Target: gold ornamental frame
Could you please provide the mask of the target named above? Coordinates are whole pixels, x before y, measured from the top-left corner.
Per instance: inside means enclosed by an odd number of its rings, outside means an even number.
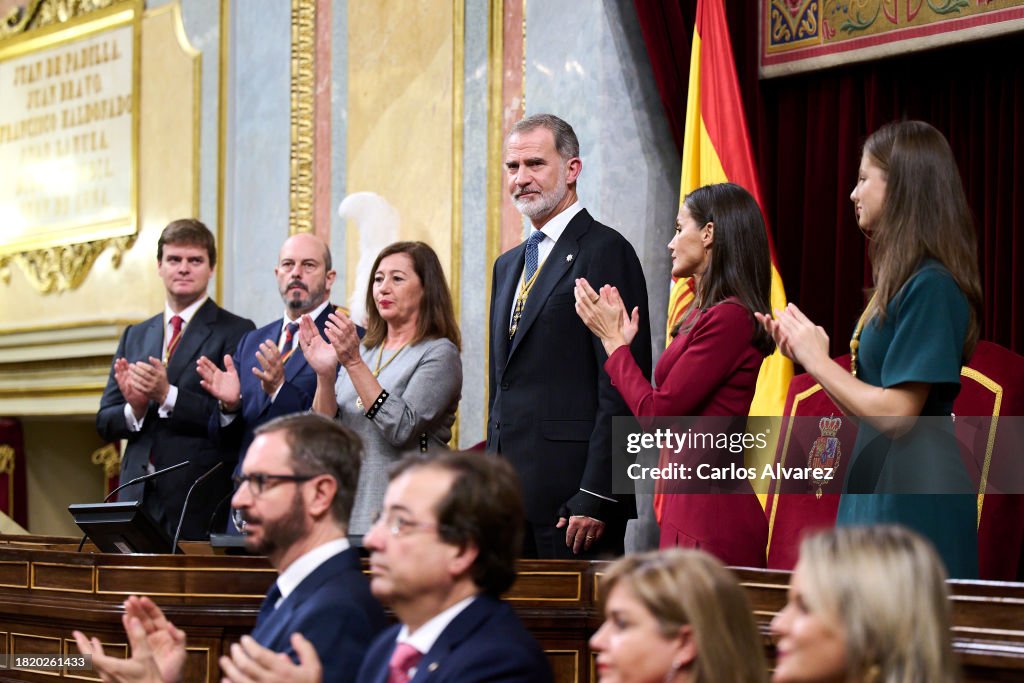
[[[48,294],[76,289],[84,282],[98,256],[108,248],[113,250],[112,265],[119,268],[123,254],[136,242],[139,225],[138,206],[140,73],[141,65],[141,35],[140,24],[143,13],[143,0],[32,0],[27,7],[15,8],[0,23],[0,61],[63,45],[112,29],[128,26],[132,28],[132,72],[129,211],[127,215],[112,221],[57,226],[56,235],[21,240],[8,245],[0,245],[0,281],[9,284],[11,262],[17,264],[40,294]]]

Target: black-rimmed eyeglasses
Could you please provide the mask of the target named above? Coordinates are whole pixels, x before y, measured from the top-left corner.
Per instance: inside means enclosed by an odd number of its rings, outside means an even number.
[[[300,483],[314,479],[313,475],[276,474],[256,473],[250,473],[251,474],[236,475],[232,477],[236,489],[241,487],[243,483],[248,483],[250,492],[254,496],[260,496],[268,487],[268,482],[273,481],[288,481]]]

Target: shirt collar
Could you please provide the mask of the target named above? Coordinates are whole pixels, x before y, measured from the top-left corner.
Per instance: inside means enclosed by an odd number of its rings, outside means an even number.
[[[320,305],[308,313],[302,315],[308,315],[314,323],[323,311],[330,303],[329,299],[325,299]],[[288,309],[286,308],[283,316],[282,325],[282,331],[290,322],[298,322],[301,317],[295,318],[294,320],[290,318]]]
[[[571,220],[584,208],[578,200],[548,221],[541,230],[546,236],[552,240],[552,243],[556,243]]]
[[[347,538],[342,537],[338,539],[325,543],[309,551],[292,562],[277,578],[277,585],[284,600],[299,584],[325,562],[331,558],[345,551],[350,547]]]
[[[182,318],[184,325],[188,324],[202,305],[207,301],[208,296],[204,296],[199,299],[188,306],[179,313],[175,313],[168,304],[165,303],[165,328],[173,316],[177,315]]]
[[[411,635],[407,626],[403,624],[396,639],[397,643],[408,643],[414,647],[422,654],[428,653],[442,633],[455,618],[470,605],[477,596],[473,594],[449,607],[426,622]]]

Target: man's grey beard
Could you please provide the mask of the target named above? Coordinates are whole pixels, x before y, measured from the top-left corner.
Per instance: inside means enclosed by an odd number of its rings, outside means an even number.
[[[543,217],[552,211],[564,198],[568,192],[568,186],[562,185],[560,191],[557,195],[545,195],[542,191],[539,201],[535,201],[525,200],[521,198],[513,198],[513,203],[519,212],[532,220]],[[557,189],[552,192],[558,192]]]

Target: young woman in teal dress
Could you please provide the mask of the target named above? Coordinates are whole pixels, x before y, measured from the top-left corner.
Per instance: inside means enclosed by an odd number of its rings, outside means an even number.
[[[899,523],[915,529],[935,545],[951,576],[962,579],[978,576],[976,490],[966,474],[953,433],[952,404],[960,389],[960,366],[968,361],[978,339],[982,297],[973,224],[952,152],[944,136],[926,122],[906,121],[885,125],[865,141],[857,184],[851,194],[859,227],[868,236],[875,289],[851,340],[851,368],[842,368],[828,357],[828,335],[792,304],[772,318],[758,315],[783,352],[813,376],[845,414],[861,420],[839,507],[837,525]]]

